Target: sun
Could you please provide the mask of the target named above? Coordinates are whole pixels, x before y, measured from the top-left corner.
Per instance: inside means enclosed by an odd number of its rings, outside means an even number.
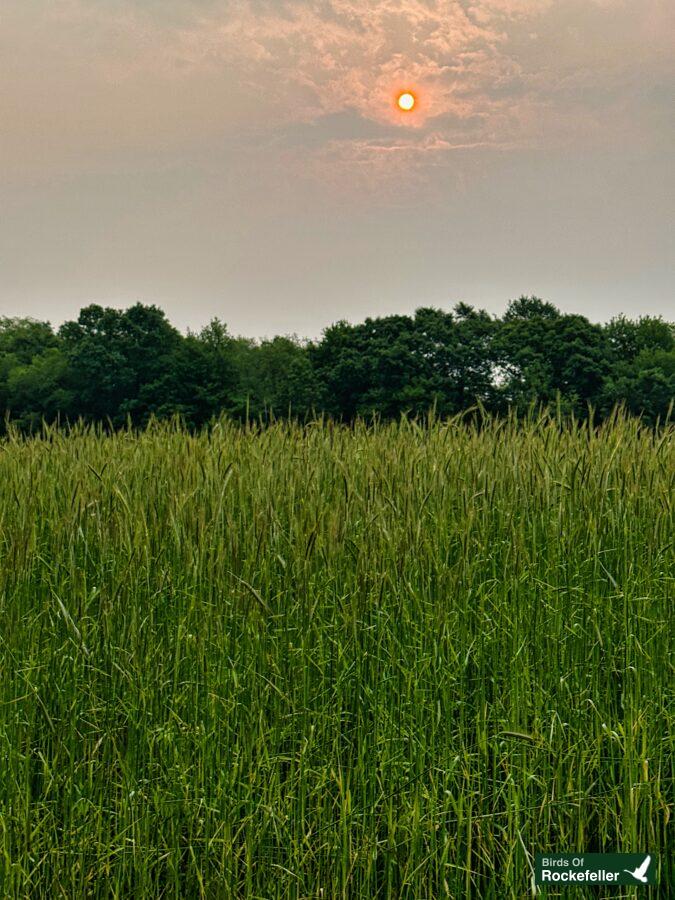
[[[397,96],[397,104],[399,109],[405,112],[409,112],[413,110],[417,102],[415,95],[410,91],[404,91]]]

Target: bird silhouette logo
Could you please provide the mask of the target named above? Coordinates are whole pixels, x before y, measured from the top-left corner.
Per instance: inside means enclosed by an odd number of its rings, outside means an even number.
[[[625,871],[638,881],[642,883],[647,883],[648,879],[646,874],[649,868],[652,856],[648,855],[647,856],[640,866],[633,870],[623,869]]]

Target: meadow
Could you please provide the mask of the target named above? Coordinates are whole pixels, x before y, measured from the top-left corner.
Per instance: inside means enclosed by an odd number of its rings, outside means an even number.
[[[8,898],[524,898],[533,895],[532,866],[535,852],[650,851],[658,860],[660,885],[644,894],[666,897],[673,878],[670,821],[674,804],[673,505],[675,474],[672,425],[651,430],[619,414],[599,426],[540,417],[417,423],[242,427],[224,421],[193,435],[174,423],[110,434],[84,426],[25,439],[13,432],[0,443],[0,896]],[[578,888],[545,896],[638,896],[636,889]]]

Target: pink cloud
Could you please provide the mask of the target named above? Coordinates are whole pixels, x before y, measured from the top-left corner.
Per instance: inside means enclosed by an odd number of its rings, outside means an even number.
[[[329,158],[369,160],[378,155],[407,154],[425,166],[435,155],[470,146],[501,148],[548,140],[559,143],[585,135],[616,134],[630,126],[631,85],[651,86],[672,75],[673,6],[666,0],[589,0],[584,6],[570,0],[293,0],[264,4],[250,0],[195,2],[168,0],[161,6],[133,0],[110,4],[71,0],[46,5],[38,25],[20,0],[7,0],[2,26],[9,29],[6,46],[28,46],[40,65],[54,70],[50,83],[62,82],[74,64],[73,80],[98,85],[98,94],[127,92],[140,110],[154,109],[166,132],[184,130],[186,118],[194,129],[251,127],[259,133],[350,111],[384,130],[400,129],[402,139],[362,145],[358,138],[327,142]],[[397,90],[414,88],[420,99],[415,113],[403,117],[393,104]],[[150,134],[153,118],[120,107],[119,116],[139,136],[146,120]],[[15,66],[25,65],[27,81],[35,64],[16,57]],[[64,112],[78,121],[82,114],[72,109]]]

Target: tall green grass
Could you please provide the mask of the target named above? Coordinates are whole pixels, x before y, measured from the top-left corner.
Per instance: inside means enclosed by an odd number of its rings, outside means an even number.
[[[174,424],[112,435],[82,428],[26,440],[11,435],[0,447],[0,896],[11,898],[522,898],[532,895],[532,858],[537,851],[650,851],[660,861],[661,897],[673,878],[667,828],[673,805],[673,430],[650,431],[619,415],[598,429],[553,420],[379,425],[239,428],[222,421],[207,434],[190,435]],[[595,887],[574,897],[617,897],[621,892]]]

